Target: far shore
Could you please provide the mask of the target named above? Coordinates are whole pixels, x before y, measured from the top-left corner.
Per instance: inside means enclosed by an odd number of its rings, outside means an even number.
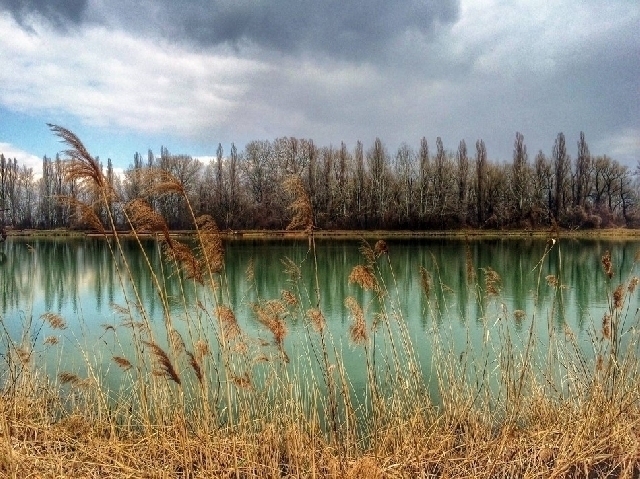
[[[543,239],[547,238],[576,238],[631,239],[640,238],[640,229],[614,228],[599,229],[553,230],[549,228],[528,230],[508,229],[504,230],[474,229],[450,230],[326,230],[318,229],[313,231],[314,237],[329,239],[414,239],[427,238],[476,239],[508,238],[517,239],[532,237]],[[221,230],[220,234],[226,240],[264,239],[304,239],[308,238],[308,232],[296,230]],[[99,237],[113,235],[110,231],[103,234],[93,230],[72,230],[61,228],[44,230],[32,229],[7,229],[7,236],[14,237]],[[196,232],[192,230],[172,230],[169,235],[177,237],[191,236]],[[118,235],[125,237],[134,235],[131,230],[117,230]],[[148,232],[138,232],[140,237],[152,237],[160,233]]]

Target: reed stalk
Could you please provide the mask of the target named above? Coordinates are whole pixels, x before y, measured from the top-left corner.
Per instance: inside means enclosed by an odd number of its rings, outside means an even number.
[[[140,297],[109,206],[120,200],[111,193],[96,162],[71,131],[51,126],[71,146],[69,174],[99,191],[114,242],[109,244],[112,258],[123,257],[120,285],[132,284],[135,300],[113,310],[127,318],[132,330],[109,324],[100,338],[123,382],[114,394],[104,379],[115,371],[101,369],[100,352],[90,346],[46,339],[61,334],[69,320],[53,313],[23,319],[24,335],[18,339],[0,315],[0,476],[14,477],[638,477],[640,470],[640,365],[638,358],[640,319],[636,304],[639,280],[636,264],[622,284],[613,283],[616,260],[606,253],[602,258],[608,307],[604,318],[595,318],[590,337],[592,351],[586,351],[564,320],[564,240],[554,236],[529,274],[536,280],[533,311],[509,311],[502,296],[502,276],[488,264],[475,264],[468,243],[466,249],[466,290],[475,296],[479,317],[463,319],[477,322],[482,337],[456,330],[452,288],[444,282],[442,270],[434,256],[411,273],[422,286],[422,318],[405,317],[403,303],[419,300],[401,294],[404,277],[393,261],[394,249],[383,241],[360,248],[363,258],[342,281],[351,294],[340,307],[350,316],[346,337],[336,337],[322,307],[331,292],[321,290],[318,265],[323,259],[316,245],[311,202],[299,177],[289,178],[285,187],[292,196],[292,227],[306,231],[308,248],[303,261],[282,261],[290,279],[278,298],[262,297],[252,267],[246,281],[250,293],[233,305],[218,230],[210,218],[197,218],[183,186],[172,176],[156,172],[155,193],[180,195],[193,221],[196,248],[175,240],[154,210],[138,205],[145,218],[124,211],[162,306],[163,324],[154,324]],[[48,348],[81,348],[82,366],[47,376],[42,361]],[[140,232],[151,229],[161,234],[160,270],[144,251]],[[261,327],[255,335],[238,323],[244,306]],[[178,303],[169,304],[168,274],[178,274]],[[432,356],[427,371],[416,348],[417,341],[428,345]],[[294,345],[286,331],[300,324],[306,329]],[[548,310],[539,312],[544,287],[553,294]],[[557,270],[544,277],[546,259],[556,258]],[[358,364],[347,364],[346,347],[360,354]],[[421,319],[426,326],[416,336],[407,325]],[[133,358],[122,352],[127,339],[133,343]],[[354,384],[355,373],[365,378],[362,389]],[[192,285],[197,305],[186,297]],[[140,316],[144,327],[134,324]]]

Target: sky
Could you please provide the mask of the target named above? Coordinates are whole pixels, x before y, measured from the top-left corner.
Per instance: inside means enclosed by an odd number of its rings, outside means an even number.
[[[53,156],[64,148],[46,126],[51,122],[74,131],[93,155],[111,159],[118,170],[130,166],[135,152],[159,151],[163,145],[172,153],[204,158],[214,156],[219,142],[227,153],[233,141],[240,151],[248,141],[286,137],[312,138],[317,146],[339,146],[342,141],[352,150],[359,139],[367,150],[378,136],[393,156],[403,142],[417,150],[424,136],[435,151],[435,139],[441,136],[445,149],[455,151],[463,138],[473,155],[476,139],[483,139],[491,161],[511,161],[516,131],[522,133],[532,162],[539,149],[549,156],[558,133],[565,133],[569,153],[575,157],[579,133],[583,131],[593,155],[605,154],[635,169],[640,159],[640,2],[634,0],[352,0],[34,0],[0,0],[0,152],[38,170],[43,156]]]

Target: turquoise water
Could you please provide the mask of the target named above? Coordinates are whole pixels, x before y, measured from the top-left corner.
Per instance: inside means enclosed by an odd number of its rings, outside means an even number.
[[[433,338],[435,334],[457,356],[488,345],[487,361],[498,361],[508,330],[510,346],[521,352],[526,343],[531,325],[543,348],[552,334],[572,336],[578,348],[588,357],[595,354],[604,316],[610,309],[611,291],[640,273],[634,259],[640,249],[639,241],[561,239],[555,246],[543,240],[501,239],[464,241],[449,239],[388,240],[388,253],[377,258],[375,268],[386,293],[380,298],[347,280],[353,267],[364,262],[359,241],[317,239],[314,255],[307,241],[281,240],[233,240],[225,243],[225,270],[215,294],[218,300],[232,307],[243,335],[251,339],[244,342],[255,354],[280,355],[269,330],[256,318],[254,304],[282,297],[282,290],[289,290],[303,300],[282,315],[286,328],[283,347],[292,368],[314,368],[312,361],[298,359],[318,356],[316,334],[304,313],[317,304],[326,319],[328,337],[343,360],[355,388],[365,384],[365,350],[350,339],[349,330],[352,320],[344,299],[352,295],[363,308],[373,348],[390,348],[380,332],[384,321],[405,323],[427,382],[433,377]],[[147,239],[143,245],[151,270],[136,241],[123,239],[121,257],[113,241],[99,238],[11,238],[5,243],[0,261],[0,311],[5,331],[2,349],[7,350],[7,336],[16,344],[29,344],[38,358],[53,372],[68,370],[81,373],[89,361],[106,383],[119,382],[122,373],[112,360],[113,356],[132,357],[132,337],[119,308],[139,299],[148,315],[158,344],[168,348],[164,311],[153,275],[165,293],[172,325],[190,348],[201,335],[215,335],[214,300],[209,288],[196,285],[177,272],[169,261],[162,259],[160,243]],[[639,288],[625,296],[625,318],[629,325],[637,319],[640,296]],[[55,329],[41,316],[49,311],[60,315],[66,322],[66,329]],[[489,268],[498,274],[494,294],[487,294],[485,278]],[[614,269],[611,280],[604,273],[601,257],[610,250]],[[300,280],[295,282],[285,270],[287,261],[300,269]],[[420,268],[429,275],[430,293],[425,295]],[[393,335],[399,339],[399,330],[392,325]]]

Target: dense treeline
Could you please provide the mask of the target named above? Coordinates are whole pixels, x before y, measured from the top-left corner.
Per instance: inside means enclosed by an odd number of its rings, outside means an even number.
[[[405,143],[391,154],[379,138],[367,149],[359,140],[352,151],[342,142],[339,147],[317,147],[311,139],[279,138],[273,141],[250,141],[240,153],[233,144],[227,155],[219,144],[214,160],[206,164],[188,155],[175,155],[162,147],[158,157],[149,151],[146,158],[136,152],[132,163],[122,176],[115,175],[111,159],[107,161],[105,175],[114,193],[112,198],[116,224],[125,225],[121,208],[128,201],[142,197],[166,218],[170,228],[187,228],[191,224],[185,202],[176,193],[150,194],[149,181],[162,181],[148,172],[167,172],[180,181],[196,209],[195,214],[211,214],[222,229],[283,229],[289,223],[291,199],[282,183],[290,175],[300,175],[313,207],[315,226],[326,229],[385,229],[524,228],[545,227],[554,224],[568,228],[593,228],[615,226],[640,227],[640,161],[635,171],[607,156],[591,156],[583,132],[578,138],[578,156],[574,160],[568,155],[564,133],[558,133],[549,157],[540,150],[532,160],[528,154],[523,135],[516,132],[512,162],[490,162],[483,140],[478,140],[474,148],[461,141],[455,151],[446,150],[441,139],[437,137],[434,148],[423,137],[417,151]],[[0,204],[2,208],[2,224],[20,228],[87,228],[77,213],[77,202],[100,205],[93,193],[65,180],[65,163],[60,156],[43,158],[42,176],[36,179],[32,170],[0,155]],[[95,206],[96,215],[107,225],[106,215],[101,206]]]

